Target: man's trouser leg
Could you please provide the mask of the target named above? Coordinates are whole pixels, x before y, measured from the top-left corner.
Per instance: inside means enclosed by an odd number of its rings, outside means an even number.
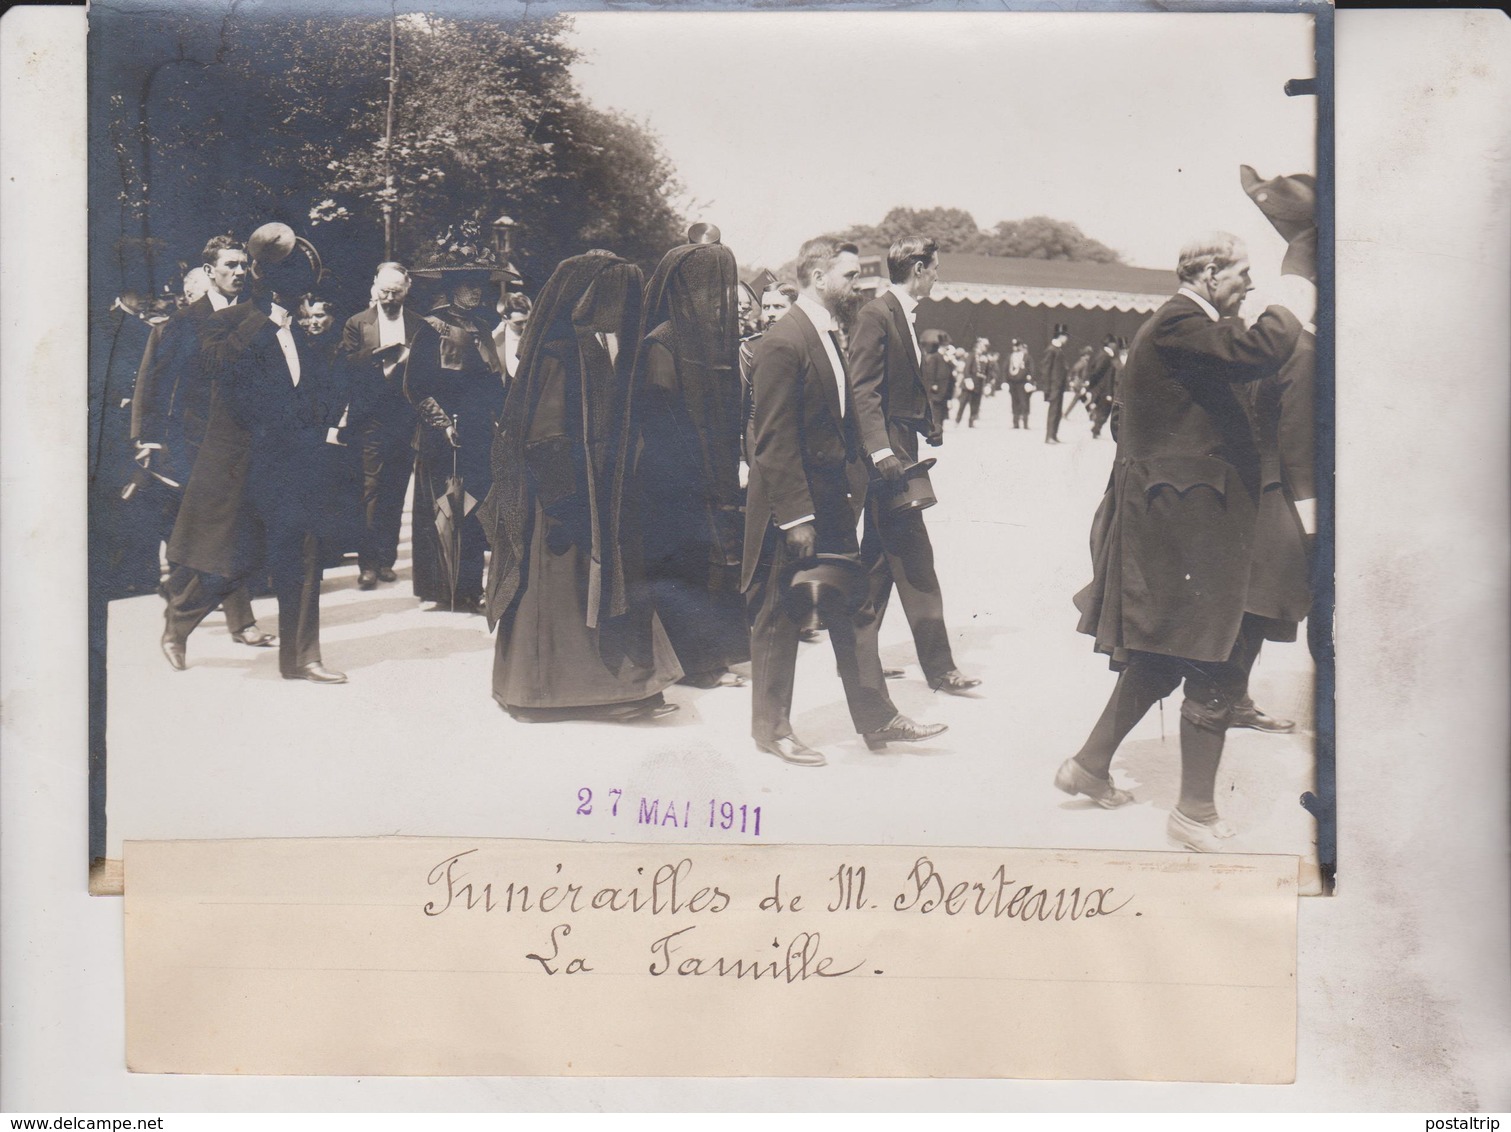
[[[256,624],[249,592],[244,584],[238,584],[223,597],[221,604],[228,629],[233,633],[238,633]]]
[[[279,614],[279,657],[281,674],[291,677],[307,665],[321,663],[319,635],[319,600],[322,572],[320,540],[311,530],[296,530],[279,535],[274,546],[270,546],[270,560]]]
[[[782,532],[768,528],[762,554],[746,596],[751,633],[752,675],[752,736],[758,741],[767,742],[792,734],[790,712],[799,642],[798,625],[788,616],[782,601],[780,573],[788,557]]]
[[[359,567],[365,570],[392,567],[396,559],[405,496],[413,466],[414,457],[408,439],[372,425],[363,435],[362,443],[364,532],[359,555]]]
[[[1246,614],[1227,662],[1186,662],[1185,697],[1181,711],[1181,789],[1178,809],[1187,817],[1200,822],[1211,822],[1219,816],[1215,806],[1215,780],[1225,742],[1225,734],[1236,706],[1245,694],[1248,673],[1262,640],[1259,621]]]
[[[877,651],[876,640],[894,585],[912,633],[915,649],[926,679],[932,681],[956,668],[943,615],[942,593],[937,575],[931,542],[921,513],[913,510],[898,513],[884,512],[868,498],[861,556],[868,569],[869,588],[866,602],[857,621],[857,640],[865,656],[865,650]]]
[[[1086,770],[1098,778],[1106,779],[1109,775],[1110,764],[1120,744],[1154,704],[1179,686],[1181,679],[1180,660],[1157,654],[1134,652],[1123,670],[1101,715],[1075,759]]]
[[[232,593],[238,591],[245,595],[245,589],[238,586],[235,580],[200,572],[181,565],[171,565],[165,585],[167,596],[165,610],[166,636],[183,645],[190,634],[212,610]]]

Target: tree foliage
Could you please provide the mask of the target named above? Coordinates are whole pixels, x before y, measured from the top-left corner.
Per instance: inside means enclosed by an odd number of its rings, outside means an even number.
[[[1043,216],[999,223],[989,231],[980,229],[970,212],[955,208],[914,209],[898,207],[889,211],[879,225],[855,225],[836,235],[868,248],[885,249],[896,239],[911,235],[929,235],[938,241],[941,251],[1012,257],[1108,262],[1122,262],[1119,252],[1084,234],[1076,224]]]
[[[362,289],[383,252],[384,205],[392,206],[398,259],[411,258],[447,231],[508,215],[517,222],[516,259],[537,286],[560,258],[602,245],[649,266],[680,238],[683,222],[672,203],[681,190],[656,138],[642,125],[592,107],[574,86],[569,17],[455,20],[419,13],[398,15],[395,120],[391,147],[385,144],[391,22],[382,7],[361,16],[253,14],[231,0],[219,8],[185,5],[171,9],[96,9],[99,50],[95,203],[109,203],[123,258],[164,282],[170,272],[162,258],[192,257],[212,232],[246,234],[258,223],[278,219],[309,235],[347,286]]]

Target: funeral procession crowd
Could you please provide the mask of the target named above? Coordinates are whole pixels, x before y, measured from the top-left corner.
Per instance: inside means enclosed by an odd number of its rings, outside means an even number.
[[[1228,727],[1290,731],[1248,699],[1248,677],[1263,640],[1293,640],[1311,605],[1312,316],[1272,305],[1249,324],[1237,316],[1252,283],[1244,244],[1222,231],[1195,238],[1178,252],[1176,291],[1133,336],[1070,353],[1063,323],[1048,343],[955,344],[914,317],[939,280],[938,245],[925,233],[892,242],[875,295],[858,292],[859,249],[827,237],[803,244],[791,278],[752,288],[714,225],[696,223],[650,275],[608,250],[564,259],[530,298],[505,254],[469,247],[440,265],[377,264],[367,307],[341,323],[324,287],[320,252],[285,223],[266,223],[244,238],[211,237],[172,314],[154,313],[130,405],[134,474],[121,497],[149,488],[163,498],[151,544],[165,562],[163,653],[174,670],[190,665],[192,632],[218,606],[241,645],[275,648],[284,679],[344,684],[320,654],[321,575],[355,551],[361,591],[395,583],[405,499],[412,498],[412,586],[417,599],[484,616],[495,635],[492,695],[518,721],[648,721],[678,710],[662,693],[676,681],[706,689],[749,688],[754,746],[794,766],[823,767],[826,756],[796,735],[789,716],[802,643],[827,635],[853,725],[869,749],[928,742],[947,728],[902,714],[890,696],[877,638],[895,591],[930,688],[973,698],[981,681],[956,665],[925,511],[935,500],[920,442],[932,446],[998,408],[1023,430],[1041,398],[1048,445],[1076,405],[1117,447],[1109,485],[1091,521],[1091,582],[1074,597],[1080,625],[1118,673],[1110,699],[1079,752],[1059,766],[1054,785],[1110,809],[1133,800],[1110,775],[1119,745],[1155,702],[1183,685],[1180,795],[1166,828],[1176,846],[1214,852],[1235,830],[1215,809],[1214,783]],[[1283,271],[1314,281],[1314,182],[1305,174],[1264,181],[1244,166],[1243,187],[1290,245]],[[276,596],[276,634],[256,622],[251,598]],[[437,297],[418,305],[421,279]]]

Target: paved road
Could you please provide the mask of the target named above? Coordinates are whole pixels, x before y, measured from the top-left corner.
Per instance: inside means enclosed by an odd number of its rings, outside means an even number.
[[[949,424],[934,481],[940,504],[928,513],[958,663],[985,680],[976,699],[936,695],[923,684],[901,612],[894,607],[883,633],[883,660],[908,672],[890,686],[901,711],[951,728],[934,743],[872,754],[851,730],[827,641],[803,647],[794,713],[797,732],[830,756],[827,768],[792,768],[750,744],[748,690],[670,688],[681,710],[669,719],[632,726],[515,723],[490,698],[492,640],[481,617],[426,611],[409,592],[406,560],[396,584],[361,593],[354,564],[327,573],[322,604],[324,659],[351,677],[348,686],[328,687],[280,680],[275,652],[234,645],[216,613],[190,639],[188,672],[172,672],[158,651],[162,603],[150,595],[112,603],[109,630],[109,855],[127,838],[395,834],[689,841],[737,837],[741,805],[752,833],[755,806],[761,809],[760,841],[1169,849],[1163,829],[1178,788],[1178,700],[1167,701],[1130,736],[1113,769],[1139,803],[1110,813],[1056,792],[1050,781],[1059,762],[1077,749],[1110,691],[1114,676],[1075,629],[1072,594],[1089,579],[1088,530],[1114,454],[1110,437],[1094,441],[1079,409],[1062,430],[1063,445],[1043,444],[1044,402],[1036,400],[1031,431],[1012,430],[1005,396],[987,400],[977,429]],[[1311,779],[1310,735],[1276,736],[1232,732],[1219,779],[1219,807],[1240,829],[1234,851],[1308,853],[1314,828],[1296,801]],[[1266,645],[1253,687],[1261,707],[1309,723],[1312,669],[1304,645]],[[256,602],[263,625],[277,625],[273,601]],[[724,801],[732,803],[734,831],[720,829]]]

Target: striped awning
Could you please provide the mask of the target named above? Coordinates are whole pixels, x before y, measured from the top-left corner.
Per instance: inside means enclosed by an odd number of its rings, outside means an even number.
[[[967,282],[945,282],[941,280],[935,286],[930,298],[937,301],[961,301],[1011,305],[1128,311],[1143,313],[1152,313],[1170,297],[1167,293],[1147,294],[1113,291],[1025,286],[1012,284]]]

